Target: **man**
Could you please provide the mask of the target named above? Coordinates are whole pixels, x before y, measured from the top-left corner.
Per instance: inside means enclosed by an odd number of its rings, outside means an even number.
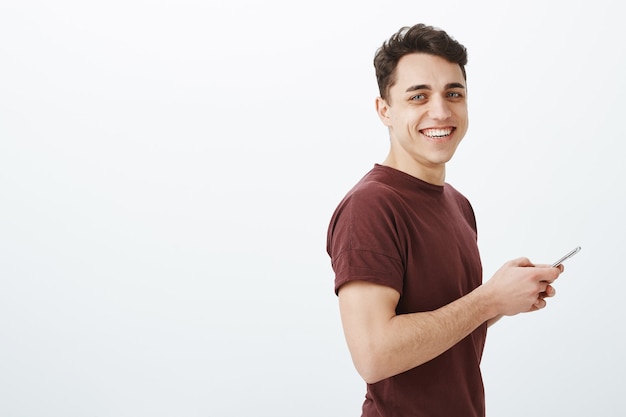
[[[562,271],[562,266],[533,265],[526,257],[504,263],[491,279],[483,283],[474,212],[468,200],[444,180],[446,163],[451,159],[468,128],[466,73],[467,56],[465,47],[438,28],[420,24],[400,29],[377,50],[374,61],[380,95],[375,102],[377,114],[389,131],[390,148],[385,160],[371,169],[347,194],[335,211],[329,225],[327,247],[335,274],[335,284],[345,336],[355,367],[368,386],[361,416],[476,417],[485,415],[485,402],[480,366],[487,328],[502,316],[541,309],[555,292],[551,284]]]

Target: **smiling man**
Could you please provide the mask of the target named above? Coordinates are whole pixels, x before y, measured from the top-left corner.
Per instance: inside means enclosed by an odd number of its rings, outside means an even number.
[[[376,109],[381,120],[389,129],[391,141],[390,153],[383,164],[434,184],[443,185],[445,177],[445,164],[451,159],[467,130],[468,118],[465,82],[462,69],[459,64],[452,63],[441,57],[424,53],[412,53],[403,56],[398,62],[395,72],[395,82],[387,88],[386,95],[376,98]]]
[[[399,30],[377,50],[374,60],[380,95],[375,101],[377,114],[389,132],[390,150],[383,162],[375,165],[345,196],[333,214],[328,230],[327,251],[331,258],[344,333],[354,365],[368,386],[361,416],[462,417],[484,417],[485,403],[480,364],[488,326],[503,316],[541,309],[555,292],[551,284],[562,272],[562,266],[535,265],[524,257],[506,262],[491,279],[483,284],[475,216],[470,202],[458,191],[445,181],[446,164],[453,156],[468,129],[468,110],[465,66],[467,62],[466,48],[439,28],[418,24]]]

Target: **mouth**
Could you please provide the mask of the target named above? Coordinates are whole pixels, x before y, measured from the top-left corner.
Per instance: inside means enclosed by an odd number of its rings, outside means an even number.
[[[456,128],[452,127],[448,127],[444,128],[429,128],[421,130],[419,132],[432,140],[437,141],[442,141],[446,139],[452,135]]]

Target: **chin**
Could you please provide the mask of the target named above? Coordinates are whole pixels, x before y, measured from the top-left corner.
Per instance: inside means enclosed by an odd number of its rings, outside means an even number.
[[[444,164],[448,162],[453,158],[454,154],[455,153],[445,153],[447,154],[442,154],[432,155],[428,158],[433,164],[437,165]]]

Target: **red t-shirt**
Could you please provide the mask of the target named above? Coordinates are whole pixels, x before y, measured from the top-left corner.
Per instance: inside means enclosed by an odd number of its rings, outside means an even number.
[[[335,292],[347,281],[362,280],[393,287],[401,294],[395,313],[400,314],[435,310],[469,293],[482,283],[482,268],[477,242],[476,223],[473,210],[468,200],[449,184],[439,186],[427,183],[400,171],[376,164],[348,193],[337,207],[329,225],[327,247],[335,274]],[[363,407],[363,417],[395,416],[428,417],[483,417],[485,413],[484,393],[480,365],[487,329],[486,322],[456,345],[432,360],[408,371],[367,386],[366,398]]]

